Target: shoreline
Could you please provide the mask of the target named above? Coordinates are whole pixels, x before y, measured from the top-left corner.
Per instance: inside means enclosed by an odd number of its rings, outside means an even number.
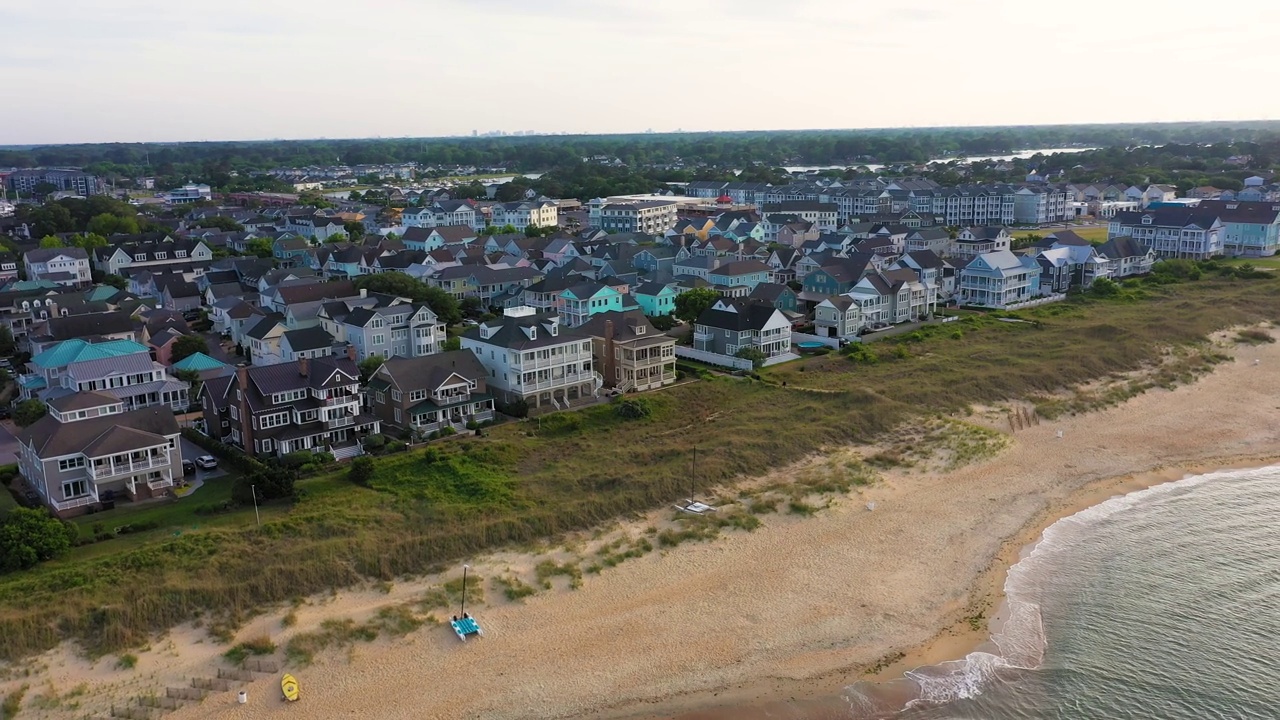
[[[1234,357],[1191,385],[1145,393],[1117,406],[1022,428],[998,456],[947,470],[912,465],[886,473],[880,482],[837,496],[828,508],[808,517],[779,508],[751,532],[736,530],[710,542],[662,546],[574,584],[564,577],[526,597],[508,600],[495,580],[511,576],[536,584],[534,565],[540,560],[591,562],[593,548],[617,536],[641,539],[672,512],[659,510],[536,548],[510,549],[469,560],[488,585],[486,603],[467,606],[487,631],[485,637],[460,644],[446,626],[429,623],[407,633],[332,647],[307,666],[287,665],[303,686],[307,717],[454,718],[577,718],[710,720],[765,717],[768,708],[828,702],[857,681],[899,679],[906,670],[960,658],[988,641],[1008,571],[1052,523],[1115,496],[1217,469],[1265,466],[1280,458],[1280,345],[1235,348]],[[122,702],[217,673],[228,645],[211,640],[203,628],[184,626],[154,638],[151,647],[137,651],[137,668],[119,669],[112,657],[86,661],[68,644],[37,659],[33,677],[0,682],[3,693],[25,683],[47,697],[89,683],[76,714],[48,711],[47,718],[80,717],[95,704]],[[278,662],[290,637],[319,630],[327,620],[366,622],[386,608],[411,605],[461,573],[460,564],[441,575],[409,578],[302,599],[296,605],[265,608],[237,631],[234,643],[269,636]],[[165,717],[230,719],[293,716],[298,709],[279,701],[278,673],[257,675],[245,687],[252,700],[240,706],[235,692],[221,691]],[[811,469],[877,449],[841,447],[747,483],[788,483]],[[970,422],[997,424],[1004,412],[979,408]]]
[[[1190,478],[1224,471],[1260,469],[1280,463],[1280,452],[1257,455],[1231,456],[1188,463],[1180,463],[1096,480],[1076,490],[1069,498],[1028,522],[1017,534],[1005,540],[997,556],[973,583],[974,604],[990,609],[978,630],[963,617],[940,629],[931,639],[904,652],[899,659],[858,677],[864,666],[853,665],[798,682],[791,681],[730,688],[668,699],[645,710],[591,715],[612,720],[725,720],[753,717],[759,712],[763,718],[782,708],[795,708],[797,699],[815,704],[838,696],[853,683],[868,682],[878,685],[906,680],[906,672],[964,659],[967,655],[989,645],[1003,618],[1006,607],[1005,586],[1009,571],[1039,544],[1045,531],[1057,523],[1115,498]]]

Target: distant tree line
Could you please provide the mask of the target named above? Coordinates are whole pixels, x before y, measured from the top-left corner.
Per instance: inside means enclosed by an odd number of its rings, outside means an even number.
[[[673,165],[739,168],[759,164],[766,166],[917,162],[950,155],[996,154],[1031,148],[1082,145],[1119,148],[1170,143],[1214,143],[1258,140],[1280,134],[1280,122],[1197,123],[848,130],[476,138],[446,138],[62,145],[0,150],[0,166],[80,166],[103,175],[127,178],[144,175],[173,179],[199,179],[221,189],[280,189],[285,185],[271,178],[249,178],[248,171],[284,166],[417,162],[429,166],[499,166],[518,171],[546,170],[574,165],[597,156],[616,158],[630,167]]]

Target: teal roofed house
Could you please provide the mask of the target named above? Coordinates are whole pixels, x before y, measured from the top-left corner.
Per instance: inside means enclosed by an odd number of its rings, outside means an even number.
[[[146,347],[136,342],[125,340],[114,340],[94,344],[78,338],[64,341],[34,356],[30,362],[41,369],[53,369],[64,367],[70,363],[104,359],[148,351]]]
[[[172,365],[171,368],[174,372],[181,371],[194,371],[200,373],[216,371],[220,371],[229,366],[202,352],[198,352]]]
[[[670,285],[653,282],[640,283],[633,289],[632,294],[645,315],[649,317],[655,317],[672,314],[675,309],[675,300],[677,293]]]
[[[594,314],[612,311],[622,312],[623,308],[622,294],[613,288],[594,281],[584,281],[568,288],[561,292],[561,318],[566,327],[577,327],[585,323]]]

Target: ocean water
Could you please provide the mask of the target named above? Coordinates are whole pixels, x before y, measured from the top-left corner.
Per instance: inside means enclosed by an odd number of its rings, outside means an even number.
[[[861,684],[846,688],[840,712],[828,701],[792,717],[894,718],[898,720],[1103,720],[1133,718],[1175,720],[1280,719],[1280,467],[1196,476],[1113,499],[1056,523],[1010,572],[1006,584],[1007,608],[990,644],[960,661],[913,671],[903,680],[876,686]]]

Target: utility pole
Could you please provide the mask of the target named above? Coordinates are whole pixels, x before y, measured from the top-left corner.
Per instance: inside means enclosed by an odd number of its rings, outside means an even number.
[[[257,502],[256,497],[256,485],[251,485],[251,492],[253,496],[254,507],[255,511],[255,516],[258,528],[261,525],[259,511]]]

